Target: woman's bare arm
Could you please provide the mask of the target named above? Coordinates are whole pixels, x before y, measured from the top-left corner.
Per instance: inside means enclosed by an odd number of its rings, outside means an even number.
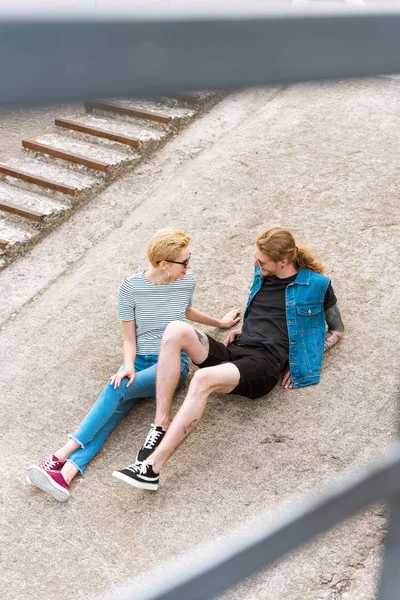
[[[206,325],[222,328],[229,328],[231,327],[240,321],[240,311],[234,309],[230,311],[220,319],[216,319],[196,309],[190,307],[186,309],[186,318],[192,321]]]
[[[114,384],[114,388],[118,387],[124,377],[129,377],[128,387],[132,384],[135,378],[134,362],[136,357],[136,325],[135,321],[123,321],[122,323],[124,340],[123,343],[123,356],[125,365],[125,369],[121,372],[117,373],[110,378],[110,382]]]

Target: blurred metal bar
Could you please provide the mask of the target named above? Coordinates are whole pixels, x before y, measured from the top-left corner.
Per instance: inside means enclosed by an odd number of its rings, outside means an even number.
[[[398,600],[400,596],[400,494],[398,494],[391,498],[388,508],[389,516],[388,529],[386,539],[381,579],[379,600]]]
[[[400,72],[400,12],[384,13],[359,12],[319,15],[314,12],[302,15],[285,13],[242,19],[217,16],[198,20],[166,19],[97,19],[93,14],[81,19],[47,17],[20,19],[0,15],[0,106],[56,103],[95,97],[120,96],[148,96],[185,90],[212,89],[225,90],[265,84],[369,75]]]
[[[138,586],[132,587],[132,597],[139,600],[208,600],[244,579],[259,569],[265,567],[288,552],[373,503],[389,498],[400,493],[400,442],[393,446],[385,457],[362,474],[351,472],[344,478],[329,486],[329,490],[316,501],[314,497],[305,500],[300,507],[274,519],[273,525],[260,522],[240,529],[224,541],[203,550],[200,561],[197,553],[185,559],[185,568],[183,574],[181,565],[174,569],[174,563],[163,565],[162,572],[170,575],[147,574],[146,580],[154,583],[151,593],[138,593]],[[399,590],[398,579],[399,528],[399,505],[396,500],[393,516],[392,536],[388,542],[387,565],[384,581],[387,590]],[[395,596],[385,595],[382,600],[394,600]]]

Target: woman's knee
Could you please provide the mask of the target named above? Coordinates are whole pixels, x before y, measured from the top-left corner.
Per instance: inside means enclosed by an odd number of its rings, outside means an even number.
[[[109,409],[113,408],[116,409],[124,400],[126,384],[129,380],[126,377],[126,381],[122,380],[120,386],[115,389],[114,384],[108,381],[102,392],[98,398],[96,402],[101,406],[107,407]]]

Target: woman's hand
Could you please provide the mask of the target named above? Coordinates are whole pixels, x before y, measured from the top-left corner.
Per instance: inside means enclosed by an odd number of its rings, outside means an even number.
[[[110,383],[114,385],[114,389],[118,388],[120,386],[122,379],[127,377],[129,380],[127,384],[128,388],[133,382],[135,378],[135,373],[134,369],[125,368],[123,371],[118,372],[109,379]]]
[[[241,334],[241,330],[236,330],[230,332],[223,342],[224,345],[227,346],[231,343]]]
[[[292,377],[290,371],[290,369],[288,368],[283,375],[281,385],[286,389],[293,389],[292,381]]]
[[[222,328],[229,328],[231,327],[240,321],[241,316],[241,311],[240,311],[233,309],[224,315],[224,316],[220,321],[219,327]]]

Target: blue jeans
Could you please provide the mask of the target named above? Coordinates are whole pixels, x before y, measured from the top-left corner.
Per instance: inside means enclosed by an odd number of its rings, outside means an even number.
[[[91,409],[74,433],[69,436],[82,446],[72,453],[68,459],[82,474],[86,466],[101,448],[109,435],[121,420],[131,409],[136,403],[139,398],[154,397],[155,393],[156,374],[158,355],[137,355],[135,362],[135,370],[136,374],[134,382],[127,388],[128,378],[124,378],[118,388],[114,389],[113,383],[108,382]],[[183,384],[189,374],[189,361],[187,355],[181,352],[181,374],[178,387]],[[126,365],[122,364],[119,371],[124,369]]]

